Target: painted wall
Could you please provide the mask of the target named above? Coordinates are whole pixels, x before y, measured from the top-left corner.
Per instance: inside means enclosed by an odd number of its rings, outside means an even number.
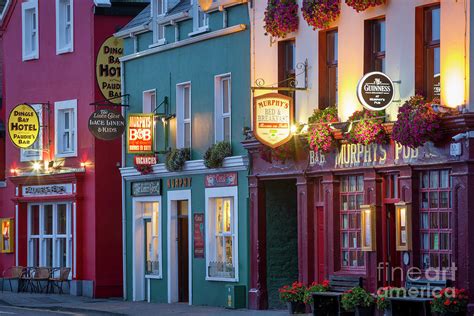
[[[338,94],[340,119],[346,119],[356,110],[362,108],[357,99],[356,86],[363,73],[364,20],[386,15],[386,72],[394,81],[401,80],[401,84],[395,86],[395,99],[399,98],[403,101],[415,93],[414,83],[415,19],[415,7],[433,3],[441,2],[441,65],[442,105],[455,106],[469,103],[468,89],[469,85],[469,39],[464,36],[469,20],[470,1],[434,0],[391,0],[385,5],[369,9],[359,14],[341,0],[341,15],[331,27],[338,27],[339,37],[339,60],[338,69],[339,87]],[[300,122],[307,122],[307,118],[318,105],[318,32],[309,27],[299,11],[300,19],[299,30],[293,34],[289,34],[286,38],[294,38],[296,43],[296,62],[304,62],[307,58],[309,65],[308,77],[310,90],[296,93],[296,106],[295,121]],[[277,82],[277,43],[272,43],[270,37],[265,35],[263,19],[267,1],[255,1],[251,11],[252,29],[252,82],[258,78],[263,78],[268,84]],[[399,106],[403,103],[399,102],[391,105],[387,111],[391,119],[395,119]],[[464,59],[465,45],[467,50]],[[299,0],[300,8],[303,0]]]

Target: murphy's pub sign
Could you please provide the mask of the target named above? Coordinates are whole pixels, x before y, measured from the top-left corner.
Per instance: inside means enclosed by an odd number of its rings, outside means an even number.
[[[258,96],[254,98],[253,115],[254,136],[262,143],[272,148],[275,148],[284,144],[291,139],[291,125],[293,121],[293,99],[287,96],[275,93],[270,93],[264,95]]]

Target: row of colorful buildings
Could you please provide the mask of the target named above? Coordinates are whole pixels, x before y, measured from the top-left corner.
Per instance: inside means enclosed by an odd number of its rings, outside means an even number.
[[[2,72],[2,102],[0,106],[0,213],[2,229],[0,271],[13,266],[71,267],[71,294],[98,297],[123,296],[126,300],[220,306],[231,305],[256,309],[279,308],[278,288],[297,279],[307,284],[334,275],[361,276],[365,287],[373,292],[382,285],[401,285],[409,268],[441,270],[457,286],[473,291],[474,271],[469,264],[474,255],[474,234],[473,165],[474,125],[470,95],[474,85],[470,77],[472,51],[470,23],[474,16],[470,0],[393,0],[358,12],[341,0],[339,16],[322,30],[308,25],[299,9],[293,31],[276,38],[265,29],[266,7],[277,2],[249,0],[155,0],[147,1],[103,0],[7,0],[1,8]],[[387,77],[391,95],[383,116],[389,141],[378,144],[355,144],[340,135],[351,133],[347,123],[355,111],[368,107],[357,89],[364,74],[375,73],[378,77],[367,85],[380,86]],[[395,142],[390,135],[400,107],[416,93],[421,93],[443,113],[440,139],[414,148]],[[32,147],[20,150],[9,139],[9,120],[16,105],[29,103],[39,117],[39,136]],[[324,153],[304,144],[315,109],[336,108],[339,122],[331,127],[339,145]],[[222,164],[209,164],[212,153],[226,156]],[[266,104],[279,105],[283,109],[265,109]],[[296,1],[300,9],[307,2]],[[393,268],[404,273],[392,275]]]

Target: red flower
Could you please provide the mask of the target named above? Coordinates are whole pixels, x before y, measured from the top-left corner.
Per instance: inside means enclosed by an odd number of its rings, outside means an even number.
[[[445,299],[444,305],[449,306],[451,303],[449,299],[447,299],[446,301]]]

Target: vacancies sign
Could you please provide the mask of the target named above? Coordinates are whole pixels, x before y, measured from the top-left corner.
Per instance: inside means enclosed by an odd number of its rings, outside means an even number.
[[[253,114],[254,122],[254,133],[256,138],[262,143],[272,148],[275,148],[288,142],[291,138],[291,124],[293,121],[293,99],[287,96],[275,93],[271,93],[260,96],[254,98]]]
[[[18,104],[10,113],[8,123],[8,132],[11,140],[13,144],[19,148],[25,149],[31,147],[39,137],[40,124],[39,117],[35,110],[28,104]]]
[[[96,65],[96,77],[98,85],[105,99],[109,99],[121,96],[121,67],[119,58],[123,56],[123,40],[112,36],[106,39],[100,48],[97,56]],[[110,102],[117,104],[121,104],[121,98],[120,98],[110,100]]]

